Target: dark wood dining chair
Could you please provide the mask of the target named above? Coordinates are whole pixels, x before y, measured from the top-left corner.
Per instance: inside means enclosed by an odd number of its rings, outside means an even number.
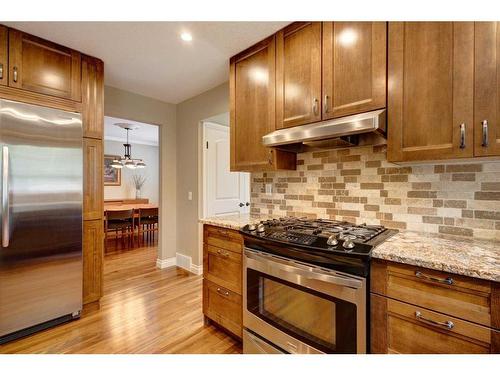
[[[120,235],[122,242],[122,248],[124,248],[124,239],[127,238],[127,248],[133,247],[134,223],[134,209],[128,209],[126,210],[107,210],[105,213],[105,244],[107,248],[108,236],[109,232],[115,232],[115,249],[118,249],[118,238]]]
[[[139,244],[144,244],[144,235],[146,236],[146,240],[149,244],[149,242],[154,243],[155,233],[158,229],[158,208],[140,208],[136,224],[138,228],[138,238]]]

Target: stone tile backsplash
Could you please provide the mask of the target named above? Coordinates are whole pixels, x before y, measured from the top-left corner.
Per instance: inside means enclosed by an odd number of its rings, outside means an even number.
[[[367,146],[354,148],[317,151],[298,154],[297,171],[251,173],[251,213],[338,219],[357,223],[380,224],[391,228],[412,230],[500,240],[500,161],[492,161],[407,165],[402,166],[388,162],[386,158],[386,146]],[[272,194],[266,194],[265,184],[272,184]]]

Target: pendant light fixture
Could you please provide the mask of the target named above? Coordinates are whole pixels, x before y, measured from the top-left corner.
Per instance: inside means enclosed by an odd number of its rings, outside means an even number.
[[[147,166],[142,159],[136,159],[132,158],[131,144],[129,142],[129,131],[134,130],[139,127],[128,123],[115,123],[114,125],[126,130],[127,135],[126,138],[127,140],[125,144],[123,144],[125,148],[124,156],[119,159],[115,159],[110,165],[111,167],[119,169],[125,167],[129,169],[144,168]]]

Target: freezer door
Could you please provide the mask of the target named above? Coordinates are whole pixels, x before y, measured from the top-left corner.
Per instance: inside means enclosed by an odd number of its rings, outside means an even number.
[[[82,124],[80,114],[67,112],[0,99],[0,155],[1,179],[0,235],[1,239],[0,254],[0,337],[69,314],[80,312],[82,304]]]

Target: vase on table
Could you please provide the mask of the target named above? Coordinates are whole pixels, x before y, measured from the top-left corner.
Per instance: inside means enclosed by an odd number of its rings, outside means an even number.
[[[141,197],[141,189],[136,189],[135,197],[136,199],[140,199]]]

